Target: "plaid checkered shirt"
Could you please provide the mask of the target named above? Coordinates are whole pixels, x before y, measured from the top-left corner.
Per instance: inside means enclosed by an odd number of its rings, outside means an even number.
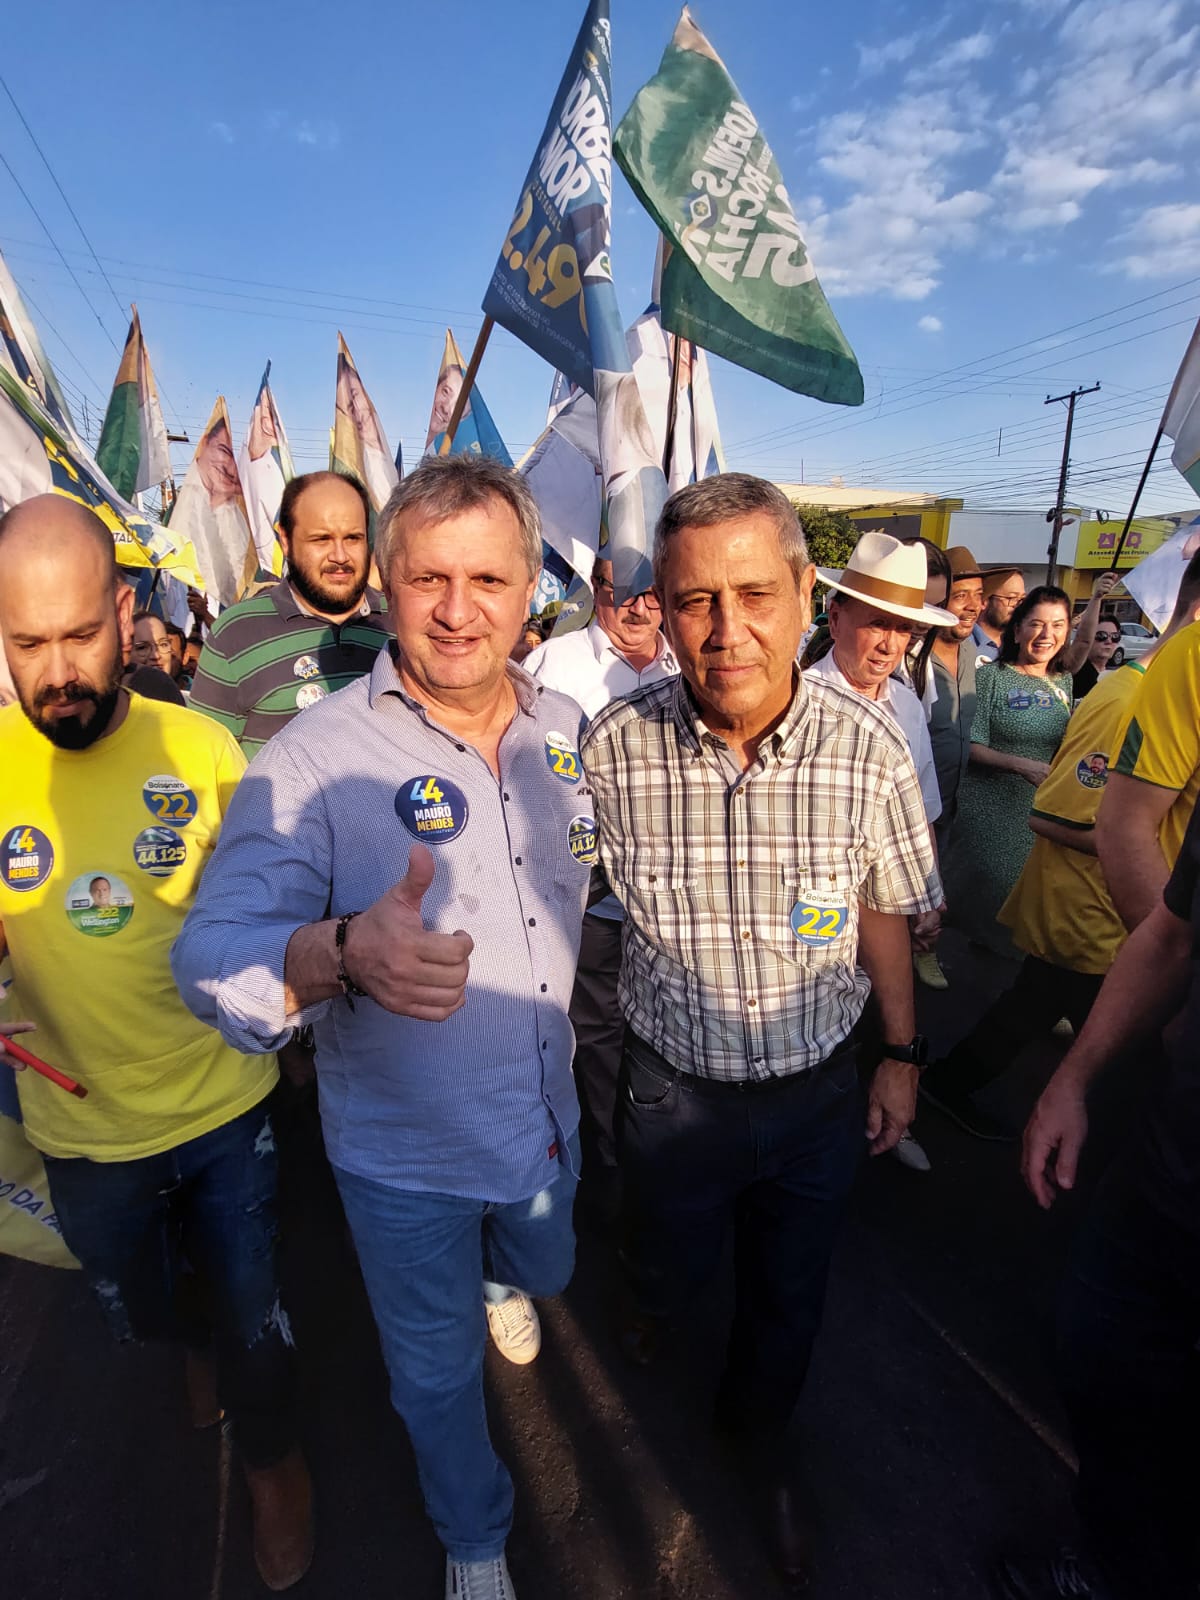
[[[745,772],[739,772],[728,747],[705,728],[682,677],[655,684],[605,708],[580,741],[586,773],[593,791],[603,865],[627,915],[620,998],[629,1025],[680,1071],[720,1081],[765,1080],[817,1067],[845,1041],[862,1013],[871,983],[856,963],[859,901],[875,911],[910,916],[938,906],[943,898],[912,758],[895,723],[868,701],[832,681],[800,677],[787,715]]]

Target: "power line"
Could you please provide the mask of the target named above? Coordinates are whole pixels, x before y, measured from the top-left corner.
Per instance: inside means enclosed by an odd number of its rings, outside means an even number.
[[[1,150],[0,161],[47,236],[71,278],[114,350],[119,349],[110,333],[43,218]]]
[[[80,220],[62,186],[53,168],[4,78],[0,74],[0,84],[51,178],[91,256],[105,281],[123,319],[125,314],[125,308],[118,297]]]

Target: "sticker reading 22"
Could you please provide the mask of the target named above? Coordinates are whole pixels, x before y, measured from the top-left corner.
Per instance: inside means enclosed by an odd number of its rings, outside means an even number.
[[[145,780],[142,791],[143,802],[156,819],[173,827],[184,827],[196,818],[198,808],[197,795],[181,780],[169,775],[158,775]]]
[[[799,899],[792,909],[789,920],[792,931],[799,942],[811,947],[821,947],[829,944],[845,930],[848,919],[848,909],[845,903],[829,897],[813,894]]]
[[[567,735],[550,730],[545,739],[547,765],[552,773],[564,781],[573,785],[578,784],[582,775],[579,753]]]

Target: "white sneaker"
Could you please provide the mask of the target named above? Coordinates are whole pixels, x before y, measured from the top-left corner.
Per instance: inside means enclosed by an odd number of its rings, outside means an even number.
[[[892,1148],[892,1154],[904,1165],[913,1171],[926,1172],[931,1171],[931,1163],[924,1149],[910,1132],[905,1131],[898,1143]]]
[[[515,1365],[530,1364],[539,1354],[541,1342],[540,1322],[531,1298],[514,1289],[507,1299],[499,1303],[485,1302],[490,1338],[502,1356]]]
[[[475,1562],[463,1562],[447,1557],[445,1591],[445,1600],[517,1600],[508,1570],[505,1555],[494,1560]]]

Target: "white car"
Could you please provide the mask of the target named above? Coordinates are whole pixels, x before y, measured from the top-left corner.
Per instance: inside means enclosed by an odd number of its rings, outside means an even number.
[[[1140,658],[1156,640],[1157,635],[1141,624],[1130,622],[1119,622],[1120,640],[1109,662],[1110,667],[1118,667],[1127,660]]]

